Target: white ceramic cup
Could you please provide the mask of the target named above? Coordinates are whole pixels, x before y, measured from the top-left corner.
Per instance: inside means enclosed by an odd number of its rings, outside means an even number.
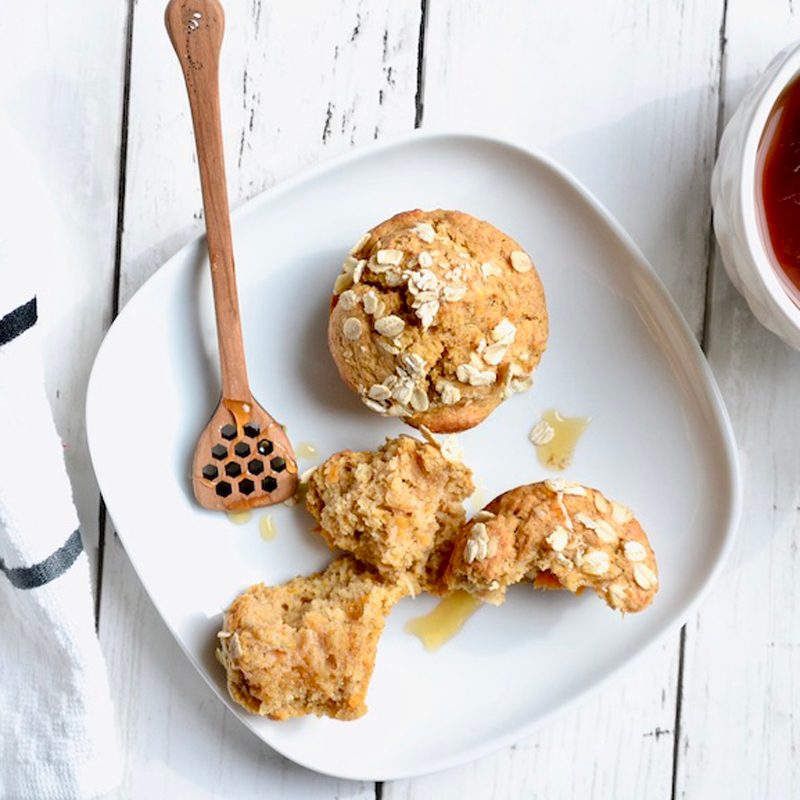
[[[727,273],[759,321],[795,349],[800,350],[800,308],[793,299],[778,272],[778,267],[759,218],[757,175],[757,149],[769,115],[777,99],[786,86],[800,75],[800,43],[796,43],[778,53],[755,84],[748,91],[724,131],[711,181],[711,196],[714,214],[714,228]]]

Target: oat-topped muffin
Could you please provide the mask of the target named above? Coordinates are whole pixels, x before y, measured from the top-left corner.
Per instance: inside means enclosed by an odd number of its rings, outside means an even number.
[[[366,712],[365,699],[375,660],[378,641],[390,609],[405,593],[404,588],[390,583],[348,555],[336,560],[323,571],[307,577],[298,577],[280,586],[272,587],[259,584],[251,587],[236,599],[226,613],[217,656],[226,669],[229,693],[234,700],[251,712],[277,719],[313,714],[345,720],[358,718]]]
[[[471,473],[445,441],[441,446],[403,435],[389,440],[375,452],[344,451],[333,455],[315,470],[309,479],[305,503],[319,525],[319,532],[330,546],[342,549],[375,568],[383,575],[406,586],[413,594],[421,589],[437,592],[441,589],[441,577],[450,555],[453,539],[466,518],[462,501],[474,491]]]
[[[541,282],[529,256],[518,243],[488,223],[458,211],[437,210],[428,212],[416,210],[400,213],[376,226],[353,247],[335,284],[333,305],[329,323],[329,347],[343,379],[374,412],[403,418],[410,425],[440,432],[462,431],[478,424],[504,399],[531,386],[530,375],[545,349],[549,324]]]
[[[492,603],[502,603],[508,585],[531,579],[538,588],[565,588],[575,593],[590,587],[613,608],[625,612],[640,611],[649,605],[658,589],[657,567],[654,554],[645,532],[626,506],[608,499],[598,490],[559,479],[519,487],[500,495],[463,527],[455,542],[445,578],[451,589],[465,589]]]

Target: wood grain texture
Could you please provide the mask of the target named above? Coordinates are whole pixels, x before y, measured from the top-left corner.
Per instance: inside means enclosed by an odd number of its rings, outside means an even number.
[[[698,337],[703,325],[710,214],[708,185],[715,147],[723,3],[580,2],[569,9],[553,1],[543,3],[434,0],[427,23],[424,110],[424,127],[460,126],[495,133],[540,148],[566,165],[607,205],[637,241],[677,301]],[[385,785],[386,800],[434,797],[671,797],[679,653],[678,636],[627,671],[620,681],[548,724],[524,744],[445,774]]]
[[[223,398],[248,404],[252,399],[247,374],[237,289],[221,121],[219,86],[219,56],[224,34],[224,13],[218,0],[171,0],[165,14],[166,28],[183,72],[193,124],[195,151],[199,171],[216,320]]]
[[[606,205],[639,244],[698,335],[702,327],[710,213],[708,180],[713,163],[717,118],[720,42],[723,1],[666,3],[661,0],[595,2],[580,0],[566,8],[558,0],[493,2],[486,0],[433,0],[427,28],[424,110],[424,127],[459,126],[490,132],[542,149],[568,167]]]
[[[205,220],[205,233],[215,312],[222,393],[219,405],[199,437],[193,458],[192,479],[195,500],[207,509],[238,511],[283,502],[295,494],[298,484],[296,460],[287,436],[273,417],[256,401],[249,386],[239,305],[222,133],[219,85],[219,56],[225,28],[224,10],[218,0],[170,0],[165,15],[166,28],[183,72],[192,119]],[[244,436],[244,424],[251,424],[268,435],[283,465],[277,473],[268,463],[263,479],[245,469],[245,480],[219,482],[215,487],[203,474],[223,426],[234,425],[234,438]],[[276,482],[275,488],[268,491],[261,484],[268,478]],[[211,466],[215,477],[221,464]],[[259,473],[263,473],[263,463],[259,461]],[[228,489],[228,496],[219,492]]]
[[[687,630],[686,653],[676,797],[785,798],[800,796],[800,763],[796,757],[800,725],[796,711],[800,679],[800,597],[797,542],[800,535],[800,418],[796,399],[800,396],[800,353],[793,351],[758,324],[716,260],[707,337],[710,360],[731,414],[742,462],[745,494],[738,543],[722,577]],[[724,92],[724,117],[730,118],[746,89],[779,50],[800,38],[800,8],[795,4],[770,0],[755,5],[744,0],[728,0]]]
[[[673,642],[669,642],[648,653],[618,682],[587,701],[543,724],[539,732],[516,745],[464,766],[427,776],[383,784],[383,800],[426,800],[430,798],[477,799],[545,798],[555,800],[570,800],[574,798],[669,798],[677,652]]]
[[[110,319],[112,302],[125,19],[125,3],[87,0],[81,12],[92,24],[83,26],[68,3],[6,3],[0,15],[0,47],[4,69],[0,70],[0,101],[4,113],[38,163],[53,203],[54,214],[41,216],[41,235],[50,240],[54,263],[13,265],[38,272],[40,324],[44,331],[47,390],[64,451],[87,551],[93,564],[98,540],[98,492],[88,454],[83,413],[87,381],[93,359]]]
[[[304,167],[358,143],[413,127],[420,6],[415,2],[380,4],[354,0],[332,2],[226,3],[227,21],[220,65],[223,133],[231,199],[233,206]],[[281,759],[240,726],[213,697],[165,629],[134,574],[118,540],[108,531],[100,622],[101,641],[108,658],[120,728],[125,733],[126,765],[121,797],[347,798],[372,800],[375,790],[372,783],[346,783],[316,775]],[[161,0],[138,0],[134,19],[126,205],[120,284],[120,306],[167,257],[200,231],[202,215],[188,109],[175,58],[163,29]]]
[[[390,3],[385,9],[365,0],[322,3],[311,0],[275,4],[251,0],[235,15],[229,9],[226,35],[221,54],[223,134],[231,199],[234,206],[316,162],[382,135],[403,132],[413,126],[419,11],[417,2]],[[155,0],[139,0],[136,7],[127,194],[130,204],[126,216],[120,296],[121,305],[162,262],[201,230],[202,206],[190,136],[190,120],[170,46],[163,32],[160,3]]]

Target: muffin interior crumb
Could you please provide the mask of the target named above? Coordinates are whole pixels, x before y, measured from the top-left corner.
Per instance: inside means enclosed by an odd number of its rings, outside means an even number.
[[[398,579],[402,576],[414,586],[434,591],[449,544],[465,518],[463,502],[474,490],[470,470],[461,463],[452,441],[434,444],[408,436],[401,436],[387,441],[377,452],[344,451],[333,456],[315,470],[310,478],[306,495],[306,506],[318,522],[320,533],[330,545],[350,553],[387,576]]]
[[[220,635],[218,657],[227,671],[229,692],[234,700],[252,712],[278,720],[310,714],[345,720],[355,719],[366,712],[365,699],[375,660],[378,641],[391,607],[407,592],[401,585],[390,583],[348,555],[335,560],[323,571],[307,577],[298,577],[280,586],[271,587],[261,584],[251,587],[236,599],[226,613],[224,627]]]

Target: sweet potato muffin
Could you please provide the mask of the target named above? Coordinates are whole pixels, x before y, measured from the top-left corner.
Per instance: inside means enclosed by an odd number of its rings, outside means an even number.
[[[474,491],[471,471],[458,460],[450,441],[439,445],[407,436],[389,440],[375,452],[343,451],[332,456],[315,470],[309,479],[305,500],[307,508],[319,524],[319,532],[331,547],[340,548],[375,568],[388,579],[403,583],[414,593],[420,590],[439,591],[442,572],[449,558],[452,541],[465,519],[463,500]]]
[[[445,577],[446,584],[452,589],[462,588],[492,603],[502,604],[507,586],[525,580],[531,580],[540,588],[562,587],[574,592],[590,587],[613,608],[625,612],[640,611],[649,605],[658,588],[657,567],[654,554],[646,535],[628,508],[607,498],[597,490],[559,478],[516,488],[497,497],[462,528],[455,542]]]
[[[546,347],[548,320],[542,284],[531,260],[518,243],[492,225],[460,211],[402,212],[376,226],[353,247],[335,284],[328,336],[330,350],[345,383],[375,412],[400,417],[415,428],[424,425],[434,432],[462,431],[478,424],[504,399],[531,386],[531,374]]]
[[[345,720],[358,718],[366,712],[365,699],[375,660],[378,641],[390,609],[405,593],[404,588],[390,583],[348,555],[334,561],[323,571],[307,577],[298,577],[281,586],[271,587],[260,584],[251,587],[236,599],[226,613],[217,656],[227,671],[228,690],[234,700],[251,712],[279,720],[310,714]]]

